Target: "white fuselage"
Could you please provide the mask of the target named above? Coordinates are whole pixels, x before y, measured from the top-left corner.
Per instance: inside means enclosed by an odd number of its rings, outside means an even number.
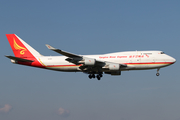
[[[93,58],[97,60],[115,63],[122,64],[126,64],[127,66],[128,67],[123,67],[119,70],[121,71],[130,70],[138,70],[153,69],[157,69],[163,67],[165,67],[174,63],[176,60],[172,57],[165,54],[161,51],[131,51],[129,52],[119,52],[106,54],[98,55],[83,55],[84,57]],[[65,60],[68,57],[62,56],[40,56],[42,57],[37,57],[37,58],[39,61],[45,68],[53,70],[64,71],[81,71],[78,67],[82,65],[76,65]]]

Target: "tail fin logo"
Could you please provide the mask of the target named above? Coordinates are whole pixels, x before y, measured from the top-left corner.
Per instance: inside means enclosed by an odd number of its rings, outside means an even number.
[[[20,50],[20,54],[22,55],[26,53],[23,51],[27,51],[27,49],[18,45],[13,37],[14,41],[14,47],[16,50]]]

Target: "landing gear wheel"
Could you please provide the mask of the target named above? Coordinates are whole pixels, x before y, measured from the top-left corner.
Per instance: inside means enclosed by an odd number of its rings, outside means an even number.
[[[94,73],[90,73],[88,77],[90,78],[88,79],[97,78],[98,80],[102,79],[100,78],[103,77],[102,73],[100,73],[96,75]]]
[[[92,74],[92,78],[95,78],[95,76],[96,75]]]
[[[91,74],[88,76],[91,80],[92,78],[92,76]]]
[[[156,76],[159,76],[161,74],[157,73],[156,72]]]
[[[102,78],[98,75],[96,76],[99,81],[100,79]]]
[[[101,77],[103,77],[103,75],[101,74],[98,75]]]
[[[89,76],[88,76],[90,79],[95,78],[95,75],[93,74],[89,74]]]

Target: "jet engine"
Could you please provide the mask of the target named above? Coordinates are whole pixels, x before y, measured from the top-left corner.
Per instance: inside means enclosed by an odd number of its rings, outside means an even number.
[[[118,64],[109,64],[109,70],[112,71],[119,71],[120,69],[120,65]]]
[[[11,62],[15,64],[19,63],[18,62],[18,61],[11,59]]]
[[[96,59],[85,58],[85,60],[84,61],[80,61],[79,63],[83,63],[84,65],[91,66],[95,65],[96,61]]]

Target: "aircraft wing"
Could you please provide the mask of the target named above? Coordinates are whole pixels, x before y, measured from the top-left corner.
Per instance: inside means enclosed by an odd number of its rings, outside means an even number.
[[[71,53],[58,49],[55,48],[47,44],[46,43],[47,48],[54,51],[67,57],[69,57],[66,60],[77,65],[84,64],[78,68],[82,69],[80,70],[86,71],[84,70],[91,71],[101,71],[103,69],[109,68],[109,66],[114,66],[112,67],[116,66],[116,68],[120,68],[120,66],[124,67],[128,66],[126,64],[122,64],[112,63],[110,62],[97,60],[93,58],[89,58],[79,55],[78,55]]]
[[[71,53],[58,49],[55,48],[47,44],[46,43],[47,48],[54,51],[67,57],[69,58],[65,59],[70,62],[73,60],[78,61],[79,61],[80,65],[82,62],[81,60],[86,59],[92,59],[90,58],[84,57],[80,55],[78,55]],[[101,64],[102,67],[102,63],[104,66],[104,62],[102,61],[100,61],[96,60],[97,65],[98,64]]]

